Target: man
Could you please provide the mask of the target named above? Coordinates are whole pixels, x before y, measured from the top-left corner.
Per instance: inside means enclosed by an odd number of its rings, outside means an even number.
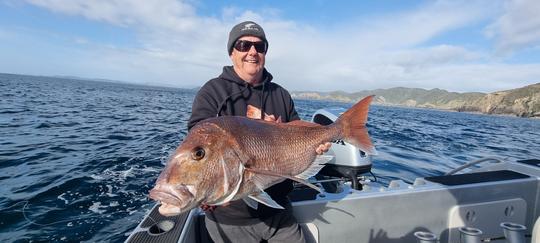
[[[290,95],[284,88],[272,82],[273,77],[265,68],[265,58],[268,48],[268,42],[261,26],[251,21],[246,21],[234,26],[230,32],[227,47],[233,66],[224,66],[222,75],[207,82],[198,92],[193,103],[191,117],[188,123],[189,130],[198,122],[211,117],[227,115],[243,116],[270,121],[287,122],[299,119]],[[291,203],[286,195],[293,190],[292,181],[286,180],[265,190],[276,202],[285,208],[285,210],[276,209],[260,204],[255,209],[249,206],[242,200],[233,201],[226,205],[218,207],[203,207],[206,211],[206,226],[211,237],[216,242],[259,242],[264,239],[270,242],[305,242],[303,234],[291,211]],[[330,142],[317,148],[317,153],[321,154],[329,148]]]

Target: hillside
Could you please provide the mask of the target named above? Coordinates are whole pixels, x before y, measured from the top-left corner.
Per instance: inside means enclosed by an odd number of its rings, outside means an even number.
[[[535,84],[516,89],[491,93],[483,96],[483,97],[465,105],[455,110],[464,111],[469,111],[480,112],[488,114],[513,114],[522,117],[540,117],[540,83]]]
[[[342,91],[328,92],[292,92],[293,98],[308,99],[336,100],[346,102],[354,102],[368,95],[376,95],[375,104],[441,109],[472,112],[479,112],[487,114],[501,114],[514,115],[522,117],[540,117],[540,83],[539,83],[516,89],[489,93],[490,94],[476,92],[460,93],[437,89],[425,90],[427,89],[397,87],[397,88],[370,90],[353,93],[347,93]]]

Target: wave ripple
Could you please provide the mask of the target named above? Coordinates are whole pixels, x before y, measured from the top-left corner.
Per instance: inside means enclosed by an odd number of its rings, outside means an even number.
[[[67,241],[122,242],[154,203],[148,199],[148,193],[167,159],[187,133],[185,128],[190,115],[190,109],[195,93],[188,90],[50,78],[0,74],[0,168],[2,172],[0,176],[0,242],[25,241]],[[512,157],[517,159],[540,158],[540,122],[536,120],[427,110],[372,106],[367,127],[380,154],[374,160],[374,171],[383,182],[398,178],[413,181],[415,177],[439,175],[465,162],[486,156]],[[310,120],[312,112],[325,107],[348,107],[352,104],[332,102],[296,100],[297,109],[304,120]],[[32,222],[25,219],[22,213],[24,204],[26,214]]]

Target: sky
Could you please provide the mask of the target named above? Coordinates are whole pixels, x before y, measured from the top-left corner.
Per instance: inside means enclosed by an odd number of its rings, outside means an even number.
[[[274,77],[274,81],[292,91],[331,91],[340,90],[351,92],[383,88],[402,87],[431,89],[438,88],[456,92],[491,92],[516,88],[540,82],[540,0],[502,0],[404,1],[384,0],[377,1],[285,0],[281,1],[245,0],[220,1],[208,0],[0,0],[0,72],[32,75],[63,76],[116,80],[149,85],[192,88],[199,86],[220,74],[223,66],[232,65],[226,49],[229,30],[236,24],[246,20],[256,21],[264,28],[270,46],[266,58],[266,68]]]

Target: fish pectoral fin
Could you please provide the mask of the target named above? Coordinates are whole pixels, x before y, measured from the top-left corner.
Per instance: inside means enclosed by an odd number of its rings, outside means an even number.
[[[334,159],[334,156],[328,155],[317,155],[313,163],[303,172],[296,176],[296,177],[301,179],[306,180],[316,175],[325,165],[327,163],[333,159]]]
[[[322,191],[316,186],[306,181],[305,179],[294,176],[295,177],[291,176],[279,174],[271,171],[255,169],[253,168],[247,168],[246,166],[245,170],[253,173],[271,176],[279,177],[292,180],[305,185],[313,189],[319,191],[317,192],[322,193]],[[264,186],[268,184],[267,180],[265,180],[265,177],[259,175],[253,177],[254,184],[261,190],[265,189]]]
[[[282,176],[269,171],[265,171],[256,169],[252,169],[247,167],[245,167],[245,171],[249,172],[254,174],[252,178],[252,181],[258,189],[262,191],[263,190],[279,181]],[[274,178],[278,176],[278,179]]]
[[[256,210],[258,209],[258,205],[257,201],[256,201],[253,199],[249,197],[245,197],[244,199],[243,197],[243,200],[246,204],[247,205],[252,208]]]
[[[306,180],[299,178],[295,177],[291,177],[293,178],[289,178],[295,181],[305,185],[319,192],[320,193],[322,193],[321,189],[313,184],[309,182]]]
[[[249,195],[248,198],[254,200],[267,206],[270,207],[278,209],[284,209],[284,208],[272,199],[266,192],[262,191],[259,192],[254,194]],[[248,206],[252,207],[251,206],[248,202]]]

